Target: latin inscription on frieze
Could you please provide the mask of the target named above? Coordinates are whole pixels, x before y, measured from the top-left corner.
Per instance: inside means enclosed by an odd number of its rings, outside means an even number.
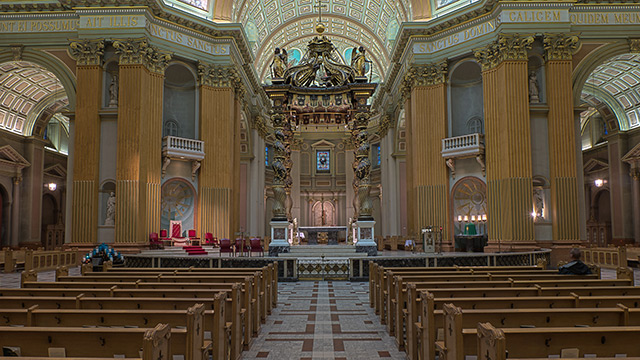
[[[413,46],[413,54],[430,54],[470,40],[492,32],[496,29],[497,20],[491,20],[455,33],[440,39],[424,42],[416,42]]]
[[[154,24],[150,24],[147,28],[148,32],[153,36],[162,39],[178,44],[194,49],[198,51],[213,55],[228,55],[230,52],[230,45],[226,44],[214,44],[167,28]]]

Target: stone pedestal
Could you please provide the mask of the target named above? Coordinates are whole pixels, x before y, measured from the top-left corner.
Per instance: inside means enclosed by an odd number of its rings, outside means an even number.
[[[377,245],[374,240],[374,229],[375,221],[371,220],[360,220],[355,223],[355,225],[357,228],[357,235],[356,252],[361,252],[366,253],[370,256],[377,256]]]
[[[269,256],[278,256],[279,253],[289,253],[290,245],[288,241],[288,230],[289,222],[285,220],[283,221],[270,221],[271,231],[271,241],[269,245]]]

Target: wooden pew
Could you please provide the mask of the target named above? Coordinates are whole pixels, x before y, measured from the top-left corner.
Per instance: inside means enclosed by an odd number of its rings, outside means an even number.
[[[104,327],[121,327],[125,326],[148,327],[161,321],[172,327],[185,327],[188,332],[194,332],[189,341],[194,341],[192,336],[201,336],[200,343],[205,345],[204,331],[209,331],[211,335],[211,346],[207,346],[213,349],[213,359],[228,359],[229,342],[225,332],[224,306],[225,294],[220,293],[215,296],[214,310],[205,310],[203,304],[197,304],[185,310],[90,310],[68,309],[39,309],[39,305],[34,305],[26,309],[0,309],[1,326],[12,326],[16,325],[46,327],[85,327],[89,325]]]
[[[514,280],[504,281],[500,280],[496,281],[467,281],[469,277],[473,277],[474,275],[460,277],[460,281],[453,281],[415,282],[409,283],[418,290],[423,290],[445,288],[455,288],[492,287],[496,288],[521,287],[534,287],[537,285],[543,287],[554,287],[603,286],[628,286],[632,285],[630,280],[611,280],[591,279],[581,280],[578,276],[570,278],[568,276],[563,280]],[[393,287],[388,290],[387,295],[388,299],[385,301],[387,305],[387,327],[393,329],[389,332],[395,336],[398,343],[399,349],[404,350],[404,333],[405,321],[408,306],[407,293],[402,276],[395,276],[393,283]]]
[[[460,342],[465,340],[462,335],[463,329],[474,328],[481,322],[489,322],[498,324],[502,327],[514,328],[521,327],[590,327],[613,326],[640,326],[640,309],[630,309],[622,305],[612,308],[590,308],[518,309],[481,309],[476,310],[462,309],[452,304],[443,304],[443,311],[436,311],[432,319],[428,316],[426,326],[422,332],[422,341],[430,349],[435,343],[437,349],[446,354],[445,360],[460,359],[457,357],[448,357],[464,347],[476,345],[474,340],[471,344],[464,344]],[[443,340],[436,341],[435,335],[439,328],[443,328]],[[436,359],[432,348],[428,353],[423,353],[424,359]],[[427,323],[431,320],[435,323],[435,332],[432,324]]]
[[[574,348],[579,349],[580,356],[587,354],[594,354],[598,357],[614,357],[618,354],[625,354],[630,357],[640,357],[640,347],[637,342],[640,335],[640,327],[608,327],[586,328],[567,327],[547,328],[505,328],[497,329],[489,323],[481,323],[474,329],[464,329],[464,336],[472,336],[475,341],[471,350],[472,354],[481,353],[484,360],[506,360],[508,352],[509,359],[520,358],[547,358],[551,355],[560,355],[563,349]],[[458,360],[465,357],[457,356]],[[468,349],[464,349],[465,354]]]
[[[206,310],[213,310],[213,316],[218,312],[225,322],[225,330],[230,333],[231,340],[230,351],[233,359],[239,357],[242,350],[243,333],[246,329],[243,322],[243,312],[241,308],[240,284],[235,284],[232,293],[232,298],[225,298],[225,306],[219,306],[220,302],[213,298],[164,298],[160,297],[142,298],[87,297],[82,294],[75,297],[12,297],[4,296],[0,297],[0,308],[26,309],[36,304],[41,309],[86,309],[109,310],[185,310],[196,303],[203,303]],[[209,311],[204,314],[211,314]]]
[[[129,358],[142,358],[142,360],[172,360],[172,355],[183,349],[177,347],[171,350],[170,339],[186,339],[186,330],[172,329],[167,324],[159,324],[154,328],[150,329],[140,328],[89,328],[75,327],[71,328],[39,327],[0,327],[0,346],[19,347],[23,357],[48,357],[50,348],[65,348],[65,355],[71,357],[81,357],[85,359],[96,357],[108,357],[112,358],[117,354],[122,354]]]

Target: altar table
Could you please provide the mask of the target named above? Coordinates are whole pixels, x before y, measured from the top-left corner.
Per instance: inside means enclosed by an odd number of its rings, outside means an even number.
[[[315,227],[299,227],[299,231],[306,232],[307,236],[306,238],[309,245],[317,245],[318,243],[317,237],[319,232],[326,232],[328,236],[328,245],[338,245],[338,233],[343,231],[346,232],[346,227],[342,226],[319,226]]]

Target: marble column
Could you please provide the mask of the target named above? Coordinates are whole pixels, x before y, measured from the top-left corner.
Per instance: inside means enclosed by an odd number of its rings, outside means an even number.
[[[19,246],[19,237],[20,229],[19,225],[20,213],[20,185],[22,181],[22,176],[17,176],[12,179],[13,181],[12,197],[11,212],[11,233],[10,244],[11,248]]]
[[[609,181],[611,208],[611,220],[612,240],[616,243],[623,243],[632,242],[634,238],[634,227],[635,219],[632,215],[633,213],[631,201],[632,197],[632,187],[628,164],[621,160],[628,150],[628,135],[625,133],[617,132],[617,133],[606,136],[608,152],[609,166]]]
[[[441,154],[441,140],[447,137],[447,98],[445,82],[448,64],[444,61],[439,63],[413,67],[405,79],[412,81],[411,104],[411,118],[406,120],[411,123],[411,130],[407,135],[411,140],[411,146],[408,150],[412,160],[413,196],[415,216],[413,234],[418,237],[421,229],[427,226],[443,227],[443,240],[449,239],[449,176],[445,162]]]
[[[527,50],[531,48],[533,37],[513,34],[504,34],[497,40],[475,54],[482,67],[485,123],[485,142],[487,177],[488,227],[489,242],[500,243],[509,247],[518,246],[535,246],[533,219],[531,215],[533,208],[533,196],[531,154],[531,130],[529,114],[528,69],[528,55]]]
[[[294,140],[294,144],[292,145],[291,160],[292,160],[291,177],[292,183],[290,191],[291,199],[292,202],[291,207],[291,220],[298,218],[298,224],[300,224],[301,217],[300,206],[301,202],[300,189],[300,169],[301,159],[300,146]]]
[[[243,91],[239,77],[235,68],[231,66],[212,65],[200,63],[199,68],[200,92],[200,136],[205,142],[205,152],[209,153],[202,162],[199,180],[200,212],[201,233],[211,232],[218,239],[235,237],[233,209],[238,207],[233,203],[237,197],[234,193],[235,183],[239,183],[239,179],[235,178],[236,174],[234,161],[237,149],[234,143],[237,119],[236,92]]]
[[[403,92],[403,96],[405,100],[405,122],[406,142],[406,155],[405,159],[406,169],[406,196],[407,212],[406,222],[407,224],[406,235],[414,234],[417,233],[418,229],[414,227],[416,216],[414,194],[414,174],[413,170],[414,156],[412,130],[413,126],[412,115],[412,102],[411,98],[412,92],[412,84],[408,85]]]
[[[22,192],[20,200],[20,214],[19,219],[20,235],[19,244],[26,243],[41,245],[41,229],[42,213],[41,211],[44,186],[43,178],[44,162],[44,142],[42,139],[30,138],[25,141],[24,148],[24,154],[26,159],[31,165],[22,170]]]
[[[73,122],[73,148],[82,150],[77,152],[70,150],[70,159],[69,163],[72,167],[68,170],[68,174],[72,174],[70,217],[67,222],[71,224],[70,243],[92,243],[97,242],[98,213],[99,161],[100,117],[99,112],[102,101],[102,78],[103,74],[102,63],[102,58],[104,51],[104,42],[100,40],[83,40],[70,43],[69,54],[76,60],[77,92],[76,110]]]
[[[119,57],[119,79],[117,141],[115,243],[147,244],[150,232],[158,231],[160,224],[161,195],[160,190],[161,181],[162,115],[164,72],[172,56],[150,45],[145,38],[114,41],[113,45]]]
[[[248,223],[248,231],[251,235],[265,237],[264,228],[265,230],[264,221],[265,217],[264,210],[264,195],[265,161],[265,142],[263,137],[267,137],[266,128],[261,127],[266,125],[263,118],[259,116],[260,120],[254,120],[256,125],[259,121],[261,126],[253,125],[257,128],[252,131],[252,146],[254,153],[254,157],[251,161],[249,169],[248,178],[249,187],[247,219]]]
[[[355,194],[353,186],[354,174],[351,170],[355,157],[353,148],[353,144],[347,142],[345,145],[345,164],[346,194],[346,222],[350,218],[355,222],[355,209],[354,204]],[[312,216],[311,208],[310,207],[309,214],[310,224],[313,221]]]
[[[578,46],[578,36],[566,36],[562,34],[546,34],[544,38],[546,65],[546,90],[549,109],[548,122],[551,198],[550,208],[554,241],[580,241],[578,218],[578,187],[575,149],[578,145],[576,141],[576,135],[574,131],[573,116],[572,57]]]

